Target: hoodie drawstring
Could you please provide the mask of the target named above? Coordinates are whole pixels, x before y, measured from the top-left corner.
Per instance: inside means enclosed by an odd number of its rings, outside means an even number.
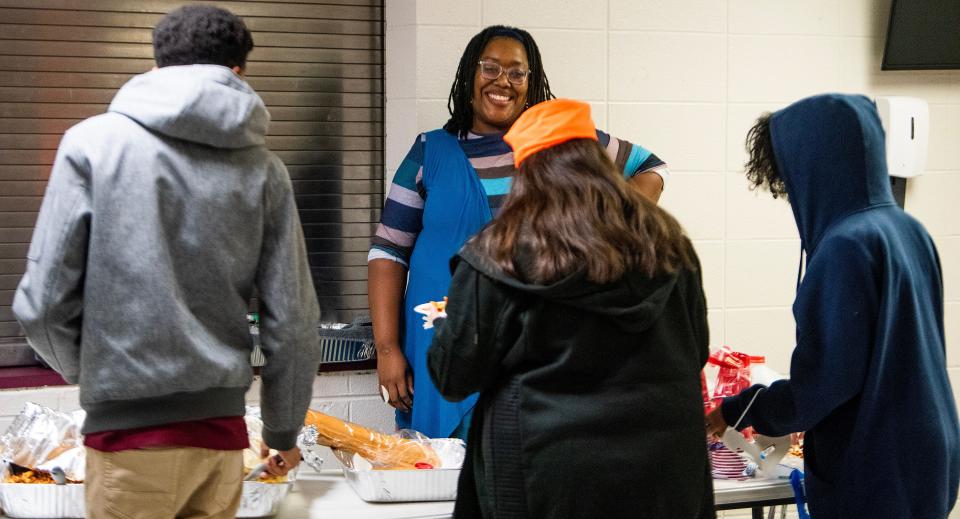
[[[798,269],[797,279],[796,284],[796,290],[798,291],[801,283],[802,277],[804,270],[804,249],[802,241],[801,241],[799,262]]]
[[[473,342],[474,347],[478,347],[478,334],[480,322],[479,317],[480,306],[479,295],[480,286],[479,281],[480,273],[476,270],[474,271],[475,277],[475,304],[474,306],[476,314],[475,313],[474,343]]]

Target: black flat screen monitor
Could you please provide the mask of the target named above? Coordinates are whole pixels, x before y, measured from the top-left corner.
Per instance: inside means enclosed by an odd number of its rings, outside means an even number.
[[[890,14],[882,66],[882,70],[960,69],[960,0],[893,0]]]

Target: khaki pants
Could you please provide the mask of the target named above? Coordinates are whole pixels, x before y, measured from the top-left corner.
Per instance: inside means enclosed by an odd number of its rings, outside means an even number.
[[[243,451],[222,451],[197,448],[165,448],[103,452],[88,447],[86,457],[85,503],[87,518],[165,519],[178,518],[234,518],[239,507],[242,491]]]

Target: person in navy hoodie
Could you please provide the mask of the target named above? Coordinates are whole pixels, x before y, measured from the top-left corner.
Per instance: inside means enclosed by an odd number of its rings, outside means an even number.
[[[896,205],[890,188],[885,156],[884,135],[874,104],[866,97],[830,94],[807,98],[771,115],[762,116],[748,134],[747,177],[754,187],[767,187],[775,197],[789,198],[806,256],[806,269],[793,306],[797,329],[789,380],[753,386],[730,398],[707,417],[708,432],[719,436],[732,423],[774,436],[805,430],[805,483],[812,518],[882,518],[945,519],[956,501],[960,471],[960,427],[945,364],[944,315],[941,266],[934,244],[924,227]]]

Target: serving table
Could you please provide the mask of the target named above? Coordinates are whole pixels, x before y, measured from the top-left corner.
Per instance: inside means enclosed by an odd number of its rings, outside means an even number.
[[[303,465],[294,488],[281,505],[276,519],[446,519],[452,517],[453,501],[405,503],[368,503],[361,500],[349,486],[339,469],[325,470],[317,472]],[[723,510],[751,508],[754,518],[762,517],[764,507],[793,504],[793,492],[789,481],[780,479],[762,479],[743,481],[713,480],[716,510]]]
[[[331,469],[318,472],[303,464],[291,491],[280,504],[275,519],[451,519],[454,505],[454,501],[386,503],[369,503],[360,499],[347,482],[340,469]],[[793,503],[793,491],[788,481],[762,479],[743,481],[714,480],[715,505],[717,510],[723,510],[751,508],[754,518],[763,518],[763,507],[782,506]]]
[[[794,504],[794,492],[789,480],[781,479],[754,479],[743,481],[719,480],[714,479],[714,497],[716,510],[724,510],[750,508],[752,512],[752,519],[762,519],[764,507],[786,506]]]
[[[305,464],[302,464],[292,491],[286,497],[280,506],[276,519],[348,519],[446,519],[452,517],[454,501],[395,503],[369,503],[360,499],[344,478],[342,470],[334,469],[317,472]]]

